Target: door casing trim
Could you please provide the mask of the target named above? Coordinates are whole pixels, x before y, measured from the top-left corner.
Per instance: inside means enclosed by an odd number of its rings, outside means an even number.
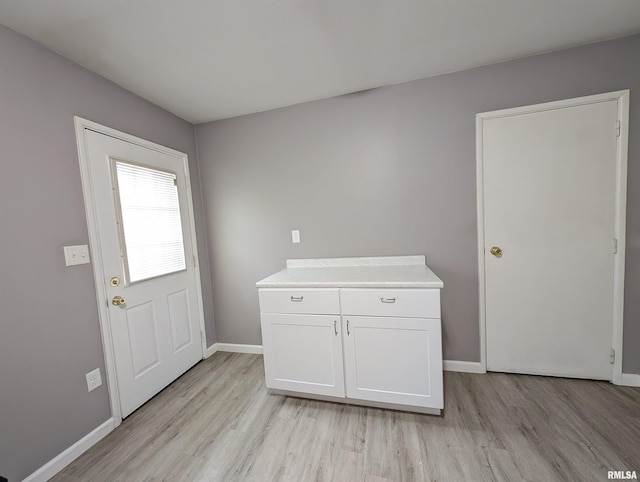
[[[622,367],[623,343],[624,281],[625,271],[627,182],[629,114],[630,90],[621,90],[612,92],[526,106],[476,114],[476,170],[478,246],[479,316],[480,351],[480,365],[486,370],[487,365],[486,342],[486,275],[484,257],[484,236],[485,232],[484,213],[484,169],[483,146],[483,124],[485,120],[545,111],[609,101],[616,101],[618,108],[618,120],[621,134],[617,137],[615,201],[615,230],[614,237],[618,240],[617,253],[614,258],[612,332],[612,344],[615,351],[615,359],[612,369],[611,381],[615,384],[623,384]]]
[[[89,241],[96,293],[98,313],[104,355],[106,378],[114,427],[118,426],[122,421],[122,412],[120,404],[113,343],[110,329],[105,270],[100,256],[93,255],[101,252],[101,242],[98,231],[96,205],[93,195],[93,189],[90,173],[90,160],[88,154],[88,142],[85,135],[86,131],[91,131],[108,136],[181,159],[187,184],[187,204],[189,228],[191,232],[192,247],[195,258],[196,293],[197,297],[201,344],[202,359],[207,351],[206,342],[202,293],[193,204],[188,162],[188,158],[186,154],[125,133],[74,115],[74,120],[83,194],[89,235]]]

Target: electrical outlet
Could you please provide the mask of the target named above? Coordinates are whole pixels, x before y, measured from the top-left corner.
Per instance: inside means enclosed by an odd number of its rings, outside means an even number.
[[[300,231],[298,230],[292,230],[292,243],[300,243]]]
[[[98,368],[86,374],[87,387],[89,392],[93,390],[102,385],[100,369]]]

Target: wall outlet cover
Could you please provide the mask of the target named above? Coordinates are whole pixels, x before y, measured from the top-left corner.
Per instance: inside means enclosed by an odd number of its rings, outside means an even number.
[[[99,367],[98,368],[86,374],[87,387],[89,392],[93,390],[102,385],[101,375]]]
[[[89,249],[87,245],[77,245],[73,246],[63,246],[66,266],[71,266],[90,263]]]

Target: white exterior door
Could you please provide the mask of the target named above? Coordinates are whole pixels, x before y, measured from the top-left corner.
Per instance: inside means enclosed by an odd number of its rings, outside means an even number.
[[[481,124],[484,192],[484,249],[487,370],[608,380],[612,377],[611,357],[614,309],[614,239],[616,235],[616,178],[618,101],[610,100],[483,119]]]
[[[159,151],[86,129],[84,133],[88,171],[99,249],[94,244],[93,261],[102,268],[95,271],[102,273],[106,299],[98,301],[107,304],[108,335],[111,339],[121,417],[125,417],[203,358],[201,334],[201,310],[198,292],[199,275],[195,269],[194,240],[192,236],[192,216],[189,209],[186,156]]]

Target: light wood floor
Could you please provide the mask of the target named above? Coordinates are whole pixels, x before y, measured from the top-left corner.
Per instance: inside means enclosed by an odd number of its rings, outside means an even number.
[[[122,425],[55,477],[53,481],[159,481],[163,480],[206,481],[428,481],[607,481],[607,470],[636,470],[640,477],[640,389],[613,386],[609,383],[518,375],[445,373],[445,413],[440,417],[298,399],[268,394],[264,385],[262,357],[258,355],[218,353],[198,365],[124,421]]]

